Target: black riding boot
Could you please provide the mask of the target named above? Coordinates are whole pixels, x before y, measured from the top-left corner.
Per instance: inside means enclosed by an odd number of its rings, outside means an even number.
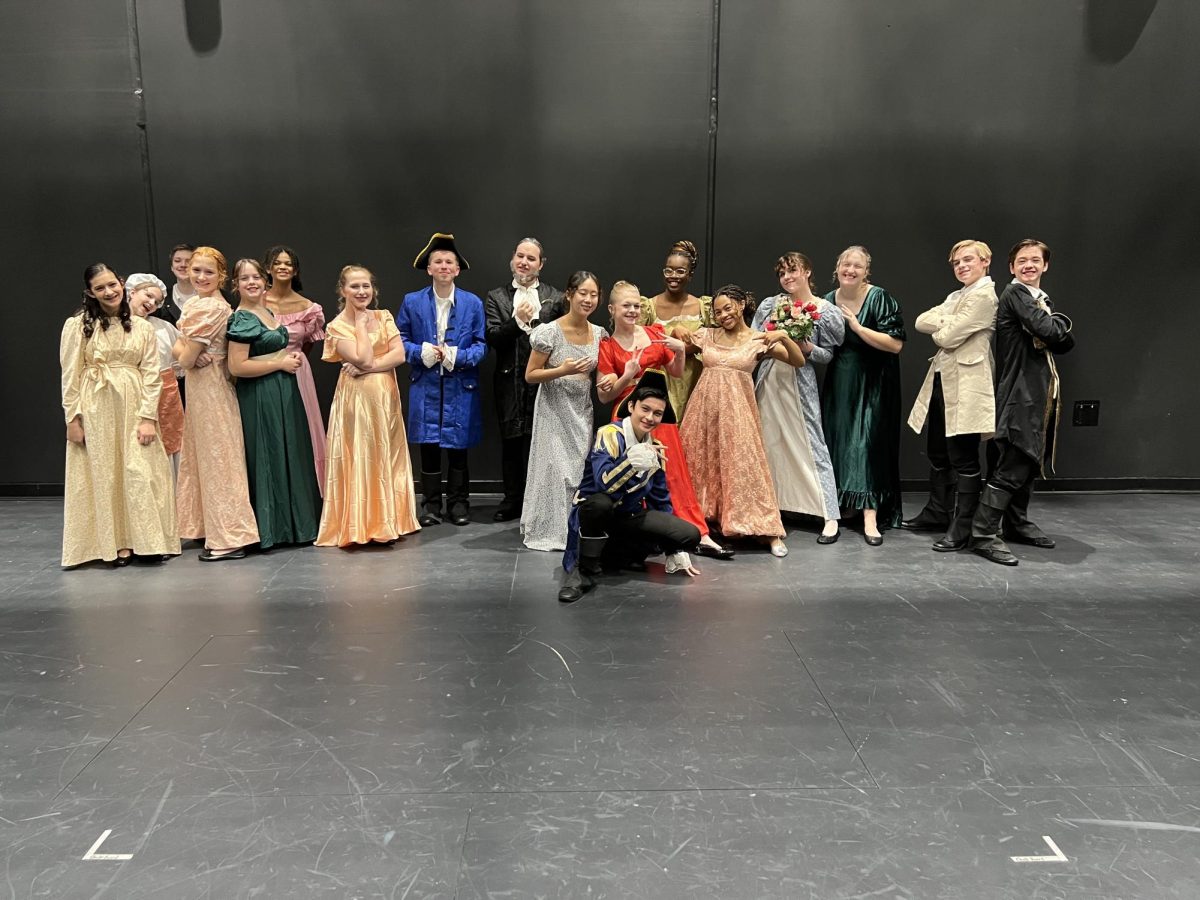
[[[966,549],[972,535],[972,523],[979,503],[981,484],[981,477],[979,473],[971,475],[960,475],[957,480],[957,495],[954,516],[944,536],[933,544],[933,550],[941,552],[948,552]]]
[[[451,467],[447,477],[447,516],[453,525],[464,526],[469,523],[469,471],[465,468],[459,469]]]
[[[594,587],[594,577],[603,572],[601,558],[608,539],[607,535],[599,537],[587,537],[581,535],[579,556],[575,569],[565,573],[562,586],[558,595],[559,601],[566,603],[574,602],[580,599],[584,593]]]
[[[943,531],[949,527],[953,505],[953,494],[955,482],[955,472],[949,468],[942,469],[930,467],[930,491],[929,498],[925,506],[915,517],[902,521],[901,526],[906,529],[917,531]]]
[[[1003,565],[1016,566],[1019,561],[1010,551],[1002,536],[1003,520],[1012,498],[1012,494],[988,483],[983,487],[974,519],[972,523],[970,546],[974,552],[993,562]]]
[[[1055,548],[1055,541],[1047,536],[1039,527],[1028,519],[1028,509],[1034,483],[1030,480],[1018,490],[1014,491],[1003,521],[1003,533],[1008,540],[1045,549]]]
[[[441,471],[427,472],[423,470],[421,474],[422,486],[422,513],[418,520],[421,527],[428,527],[440,524],[442,520],[442,476]]]

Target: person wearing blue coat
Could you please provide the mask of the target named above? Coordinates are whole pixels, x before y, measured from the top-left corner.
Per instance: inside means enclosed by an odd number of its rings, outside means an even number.
[[[405,295],[396,317],[411,375],[407,437],[420,446],[422,511],[418,521],[424,528],[439,524],[444,517],[459,526],[469,523],[469,483],[468,450],[482,438],[482,409],[479,388],[479,366],[487,352],[484,309],[480,297],[455,287],[457,274],[470,266],[456,249],[453,234],[435,233],[414,261],[413,268],[426,270],[432,279],[430,287]],[[448,459],[446,486],[447,510],[442,510],[442,448]]]

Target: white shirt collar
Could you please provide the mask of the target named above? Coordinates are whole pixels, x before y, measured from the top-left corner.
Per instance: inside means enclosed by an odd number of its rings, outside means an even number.
[[[540,285],[540,279],[535,279],[529,286],[522,286],[514,276],[512,283],[513,288],[517,291],[531,291],[536,293]]]
[[[443,298],[438,295],[435,287],[433,290],[435,302],[438,306],[453,306],[455,299],[455,289],[453,286],[448,298]]]
[[[1024,285],[1031,293],[1036,301],[1043,298],[1048,298],[1048,294],[1039,287],[1035,287],[1025,284],[1018,279],[1014,277],[1011,283],[1014,284]]]

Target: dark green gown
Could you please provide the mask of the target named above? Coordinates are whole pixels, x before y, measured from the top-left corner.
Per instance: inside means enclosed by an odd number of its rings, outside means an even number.
[[[835,473],[841,509],[876,508],[879,528],[898,527],[903,517],[899,468],[899,446],[901,427],[900,371],[898,354],[880,351],[867,344],[847,326],[844,340],[826,369],[821,406],[824,430]],[[861,325],[904,341],[907,336],[898,302],[882,288],[873,285],[869,289],[858,317]],[[835,290],[825,296],[836,305]]]
[[[311,543],[317,536],[320,513],[320,500],[314,473],[313,452],[306,413],[295,376],[289,372],[277,371],[258,377],[236,379],[236,389],[243,431],[250,496],[257,521],[262,549],[281,544]],[[247,311],[236,311],[228,322],[228,340],[249,345],[249,356],[253,358],[284,350],[289,342],[287,328],[268,329],[256,315]]]

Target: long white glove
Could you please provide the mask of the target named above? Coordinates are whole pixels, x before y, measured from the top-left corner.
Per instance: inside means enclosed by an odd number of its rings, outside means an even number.
[[[641,477],[660,468],[660,462],[658,454],[651,443],[637,443],[627,450],[626,457],[637,475]]]

